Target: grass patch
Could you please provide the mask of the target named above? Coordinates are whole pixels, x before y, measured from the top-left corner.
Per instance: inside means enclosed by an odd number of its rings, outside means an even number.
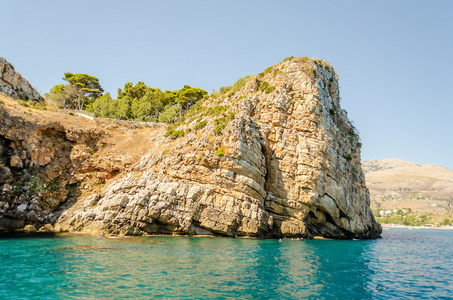
[[[223,157],[225,152],[225,148],[226,147],[222,146],[216,151],[215,155],[218,157]]]

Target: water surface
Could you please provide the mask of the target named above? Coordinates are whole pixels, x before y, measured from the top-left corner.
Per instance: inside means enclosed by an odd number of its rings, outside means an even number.
[[[381,239],[356,241],[350,240],[339,241],[319,240],[291,241],[215,238],[172,237],[122,238],[111,239],[87,236],[20,238],[0,238],[0,299],[62,299],[81,298],[85,299],[160,298],[195,299],[222,299],[238,297],[244,299],[330,299],[334,298],[363,299],[411,298],[424,299],[453,299],[453,230],[417,229],[386,229]]]

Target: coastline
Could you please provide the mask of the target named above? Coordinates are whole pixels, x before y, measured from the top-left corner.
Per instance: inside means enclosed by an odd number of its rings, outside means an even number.
[[[449,230],[453,230],[453,226],[414,226],[395,224],[390,224],[380,223],[383,229],[397,228],[416,229],[436,229]]]

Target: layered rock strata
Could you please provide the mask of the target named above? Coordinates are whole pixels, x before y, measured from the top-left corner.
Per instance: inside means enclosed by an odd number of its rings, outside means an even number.
[[[124,235],[159,234],[213,234],[230,236],[293,237],[369,238],[379,236],[382,228],[375,221],[369,206],[369,196],[360,162],[360,143],[355,130],[347,118],[346,112],[340,108],[337,76],[329,63],[305,58],[291,58],[249,79],[245,86],[235,88],[194,107],[187,115],[186,119],[170,130],[187,133],[174,144],[163,144],[160,150],[150,150],[134,168],[132,172],[111,181],[99,192],[83,197],[58,220],[56,227],[60,230],[95,232]]]
[[[323,61],[304,58],[289,58],[284,61],[231,87],[194,105],[180,122],[171,126],[163,124],[124,122],[101,119],[91,119],[65,113],[28,110],[8,100],[0,104],[0,152],[2,159],[0,166],[0,228],[20,228],[27,226],[35,228],[118,235],[170,234],[266,237],[289,237],[370,238],[380,236],[381,228],[375,221],[370,209],[369,197],[360,163],[360,141],[339,102],[338,78],[331,65]]]
[[[0,93],[2,93],[9,97],[22,100],[32,100],[39,101],[43,100],[42,96],[32,87],[30,83],[15,70],[14,66],[10,63],[4,58],[0,56]]]

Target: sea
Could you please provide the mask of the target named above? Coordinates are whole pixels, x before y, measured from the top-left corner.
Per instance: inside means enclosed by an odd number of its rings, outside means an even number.
[[[296,240],[188,237],[133,237],[113,238],[82,235],[36,236],[4,236],[0,238],[0,299],[169,299],[413,299],[453,299],[453,230],[391,228],[383,231],[382,238],[369,240]]]

